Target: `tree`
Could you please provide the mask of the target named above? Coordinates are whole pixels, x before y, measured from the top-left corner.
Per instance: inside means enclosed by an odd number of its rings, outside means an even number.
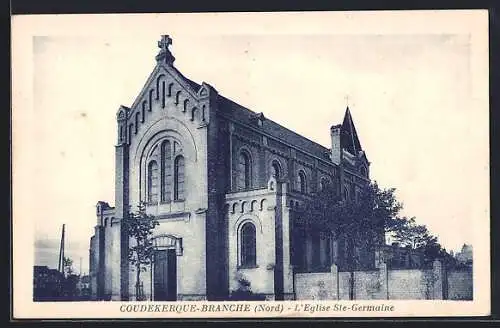
[[[403,223],[397,216],[402,207],[394,195],[395,189],[381,189],[376,182],[365,185],[361,190],[357,200],[343,199],[337,189],[332,185],[327,185],[310,200],[305,203],[304,222],[297,222],[302,224],[307,228],[309,227],[330,232],[336,240],[344,240],[346,245],[345,268],[351,272],[351,289],[350,297],[353,299],[354,271],[362,266],[363,262],[359,250],[373,250],[375,245],[385,243],[385,233],[394,230]]]
[[[346,199],[342,199],[339,193],[333,185],[327,185],[310,200],[305,203],[305,209],[304,224],[320,229],[332,232],[335,238],[344,237],[361,242],[367,242],[372,245],[377,244],[383,244],[385,239],[385,233],[396,230],[405,223],[397,216],[402,207],[401,203],[396,200],[394,188],[386,189],[382,189],[378,186],[377,181],[364,186],[360,191],[358,200]]]
[[[62,286],[63,298],[70,300],[74,300],[77,295],[77,288],[78,276],[74,273],[73,264],[73,260],[68,257],[63,257],[63,273],[61,282]]]
[[[424,265],[431,265],[435,259],[440,259],[448,267],[456,266],[458,261],[450,254],[440,244],[437,237],[433,236],[426,226],[417,224],[415,217],[407,218],[408,217],[403,217],[398,219],[400,224],[392,230],[392,236],[396,242],[398,242],[401,246],[408,247],[413,250],[422,251],[424,258]]]
[[[404,217],[400,219],[402,223],[398,228],[393,230],[393,237],[400,245],[414,249],[422,249],[428,246],[432,246],[438,244],[436,237],[432,236],[425,225],[418,225],[416,222],[415,217],[409,218]]]
[[[142,271],[146,271],[148,265],[150,265],[153,259],[154,251],[154,247],[152,239],[153,232],[155,228],[159,223],[154,216],[146,213],[146,207],[144,202],[140,202],[138,206],[138,210],[135,212],[128,211],[128,212],[123,222],[127,233],[132,242],[129,247],[128,258],[131,264],[135,266],[136,270],[136,296],[137,300],[144,300],[140,275]]]
[[[73,267],[73,260],[67,257],[64,257],[63,262],[63,268],[65,275],[70,275],[74,272]]]

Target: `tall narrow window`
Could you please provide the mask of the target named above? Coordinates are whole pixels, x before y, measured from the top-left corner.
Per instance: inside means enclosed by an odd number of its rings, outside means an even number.
[[[320,190],[326,190],[324,189],[328,186],[329,182],[328,179],[323,177],[322,179],[321,177],[320,186]]]
[[[242,226],[241,231],[241,267],[256,267],[256,231],[255,227],[252,223],[248,222]]]
[[[280,166],[278,162],[277,161],[273,161],[272,166],[272,176],[276,178],[276,179],[280,178]]]
[[[158,165],[156,161],[151,161],[148,166],[148,202],[153,203],[157,202],[158,200]]]
[[[297,189],[302,193],[306,193],[307,189],[306,182],[306,178],[305,173],[301,170],[300,172],[299,170],[297,181]]]
[[[360,172],[361,176],[366,177],[367,177],[367,171],[365,166],[361,166],[360,168]]]
[[[171,82],[168,86],[168,97],[171,97],[172,95],[173,82],[172,84]]]
[[[344,186],[343,191],[342,197],[344,201],[350,200],[349,199],[349,191],[347,187],[345,187]]]
[[[161,98],[162,96],[161,102],[162,100],[162,108],[165,108],[165,94],[166,86],[165,81],[162,81]]]
[[[238,168],[238,174],[237,183],[238,189],[248,189],[250,186],[251,173],[250,168],[250,159],[249,155],[245,152],[241,152],[239,157]]]
[[[141,123],[144,123],[145,121],[145,115],[146,101],[144,101],[142,102],[141,115]]]
[[[128,135],[128,143],[131,143],[132,136],[133,130],[133,124],[131,124],[133,123],[129,124]]]
[[[172,157],[171,150],[171,142],[167,140],[162,143],[161,153],[162,165],[162,185],[161,183],[162,188],[161,193],[163,202],[167,202],[171,200],[172,173],[171,161]]]
[[[176,94],[175,100],[175,104],[178,105],[180,100],[181,91],[178,91]]]
[[[354,191],[354,200],[357,204],[360,200],[360,192],[358,188],[355,188]]]
[[[138,132],[139,119],[140,113],[138,112],[136,112],[135,117],[135,129],[134,133],[137,134]]]
[[[175,158],[174,167],[174,200],[183,200],[184,198],[184,183],[185,173],[184,175],[185,168],[184,157],[180,155]]]
[[[182,150],[181,146],[180,145],[177,141],[174,141],[173,144],[174,148],[173,152],[174,150],[174,154],[177,154],[181,152]]]

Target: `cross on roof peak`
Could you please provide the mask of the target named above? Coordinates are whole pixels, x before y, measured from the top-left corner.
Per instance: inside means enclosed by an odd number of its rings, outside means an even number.
[[[349,95],[346,95],[344,98],[346,102],[346,105],[348,108],[349,104]]]
[[[172,66],[174,61],[175,61],[175,57],[173,56],[168,48],[172,43],[172,38],[168,35],[162,35],[160,41],[158,41],[158,47],[161,49],[159,53],[156,57],[157,62],[162,62],[168,65]]]
[[[168,48],[168,46],[172,44],[172,40],[169,35],[162,35],[160,41],[158,41],[158,46],[161,50],[166,52],[166,51],[170,50]]]

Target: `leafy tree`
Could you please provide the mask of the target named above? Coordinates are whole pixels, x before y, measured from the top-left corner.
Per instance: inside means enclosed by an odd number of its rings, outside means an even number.
[[[69,276],[69,275],[73,274],[74,270],[73,269],[73,261],[71,258],[65,257],[64,256],[63,263],[63,268],[65,275],[65,276]]]
[[[335,238],[341,237],[345,237],[357,242],[367,242],[372,245],[377,244],[383,244],[385,239],[385,233],[399,229],[400,226],[404,225],[404,221],[397,216],[402,207],[401,203],[396,200],[394,188],[388,189],[381,189],[376,182],[374,182],[365,186],[361,189],[357,200],[347,199],[342,198],[336,188],[332,185],[327,185],[310,200],[305,205],[305,215],[302,223],[308,226],[331,232]]]
[[[352,293],[354,281],[354,270],[359,269],[363,263],[360,252],[355,250],[372,250],[376,244],[385,244],[385,233],[398,228],[404,222],[396,217],[402,207],[394,195],[395,189],[381,189],[375,181],[364,186],[360,191],[358,199],[343,199],[337,189],[332,185],[327,185],[310,200],[306,203],[303,222],[297,222],[303,224],[306,229],[311,228],[330,232],[336,240],[345,240],[347,253],[345,257],[345,266],[351,273],[351,298],[353,297]]]
[[[415,217],[408,218],[404,217],[399,219],[400,223],[392,232],[392,236],[396,242],[398,242],[401,246],[408,247],[411,249],[423,252],[425,265],[430,265],[436,259],[440,259],[448,267],[456,266],[458,261],[450,254],[440,244],[437,237],[433,236],[426,226],[417,224]]]
[[[128,258],[131,264],[136,266],[136,294],[137,300],[143,300],[143,293],[141,287],[141,282],[140,275],[142,271],[146,271],[148,265],[150,265],[153,259],[154,252],[154,248],[152,239],[152,235],[155,228],[159,223],[154,216],[146,213],[146,207],[144,202],[141,202],[138,206],[138,210],[134,212],[129,211],[128,214],[124,220],[124,227],[128,235],[132,242],[129,247]]]
[[[433,247],[434,245],[438,245],[437,238],[432,236],[425,225],[418,225],[415,220],[415,217],[409,218],[404,217],[400,220],[402,220],[403,224],[393,231],[393,237],[400,245],[414,249],[422,249],[426,247],[426,246]]]

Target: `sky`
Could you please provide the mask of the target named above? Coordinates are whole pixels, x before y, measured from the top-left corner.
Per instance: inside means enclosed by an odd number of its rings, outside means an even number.
[[[115,115],[120,105],[131,106],[154,67],[160,34],[170,34],[173,40],[171,50],[176,58],[175,65],[184,75],[197,82],[206,81],[221,94],[325,146],[330,147],[329,127],[341,122],[348,102],[360,140],[370,162],[370,176],[384,188],[395,187],[397,198],[404,204],[403,215],[415,216],[418,223],[425,224],[447,250],[458,251],[464,243],[476,244],[489,222],[489,173],[488,108],[483,101],[485,90],[477,90],[477,81],[487,75],[476,54],[471,34],[461,29],[427,29],[398,18],[392,21],[391,32],[365,19],[365,29],[355,31],[353,21],[360,20],[355,13],[348,17],[334,16],[314,31],[302,16],[291,29],[280,17],[253,26],[250,18],[240,16],[237,20],[209,17],[205,21],[186,16],[171,18],[171,26],[151,20],[152,29],[136,34],[121,32],[114,20],[94,20],[110,28],[99,33],[88,18],[89,33],[83,33],[76,21],[70,26],[76,33],[35,32],[32,41],[32,59],[33,107],[24,109],[17,119],[24,122],[18,150],[25,163],[18,170],[24,175],[21,183],[29,183],[23,191],[23,202],[28,202],[34,231],[36,264],[56,267],[62,223],[66,224],[66,254],[74,260],[76,270],[88,271],[88,246],[96,222],[95,205],[100,199],[114,205],[114,148],[117,133]],[[191,31],[206,21],[219,23],[198,34]]]

